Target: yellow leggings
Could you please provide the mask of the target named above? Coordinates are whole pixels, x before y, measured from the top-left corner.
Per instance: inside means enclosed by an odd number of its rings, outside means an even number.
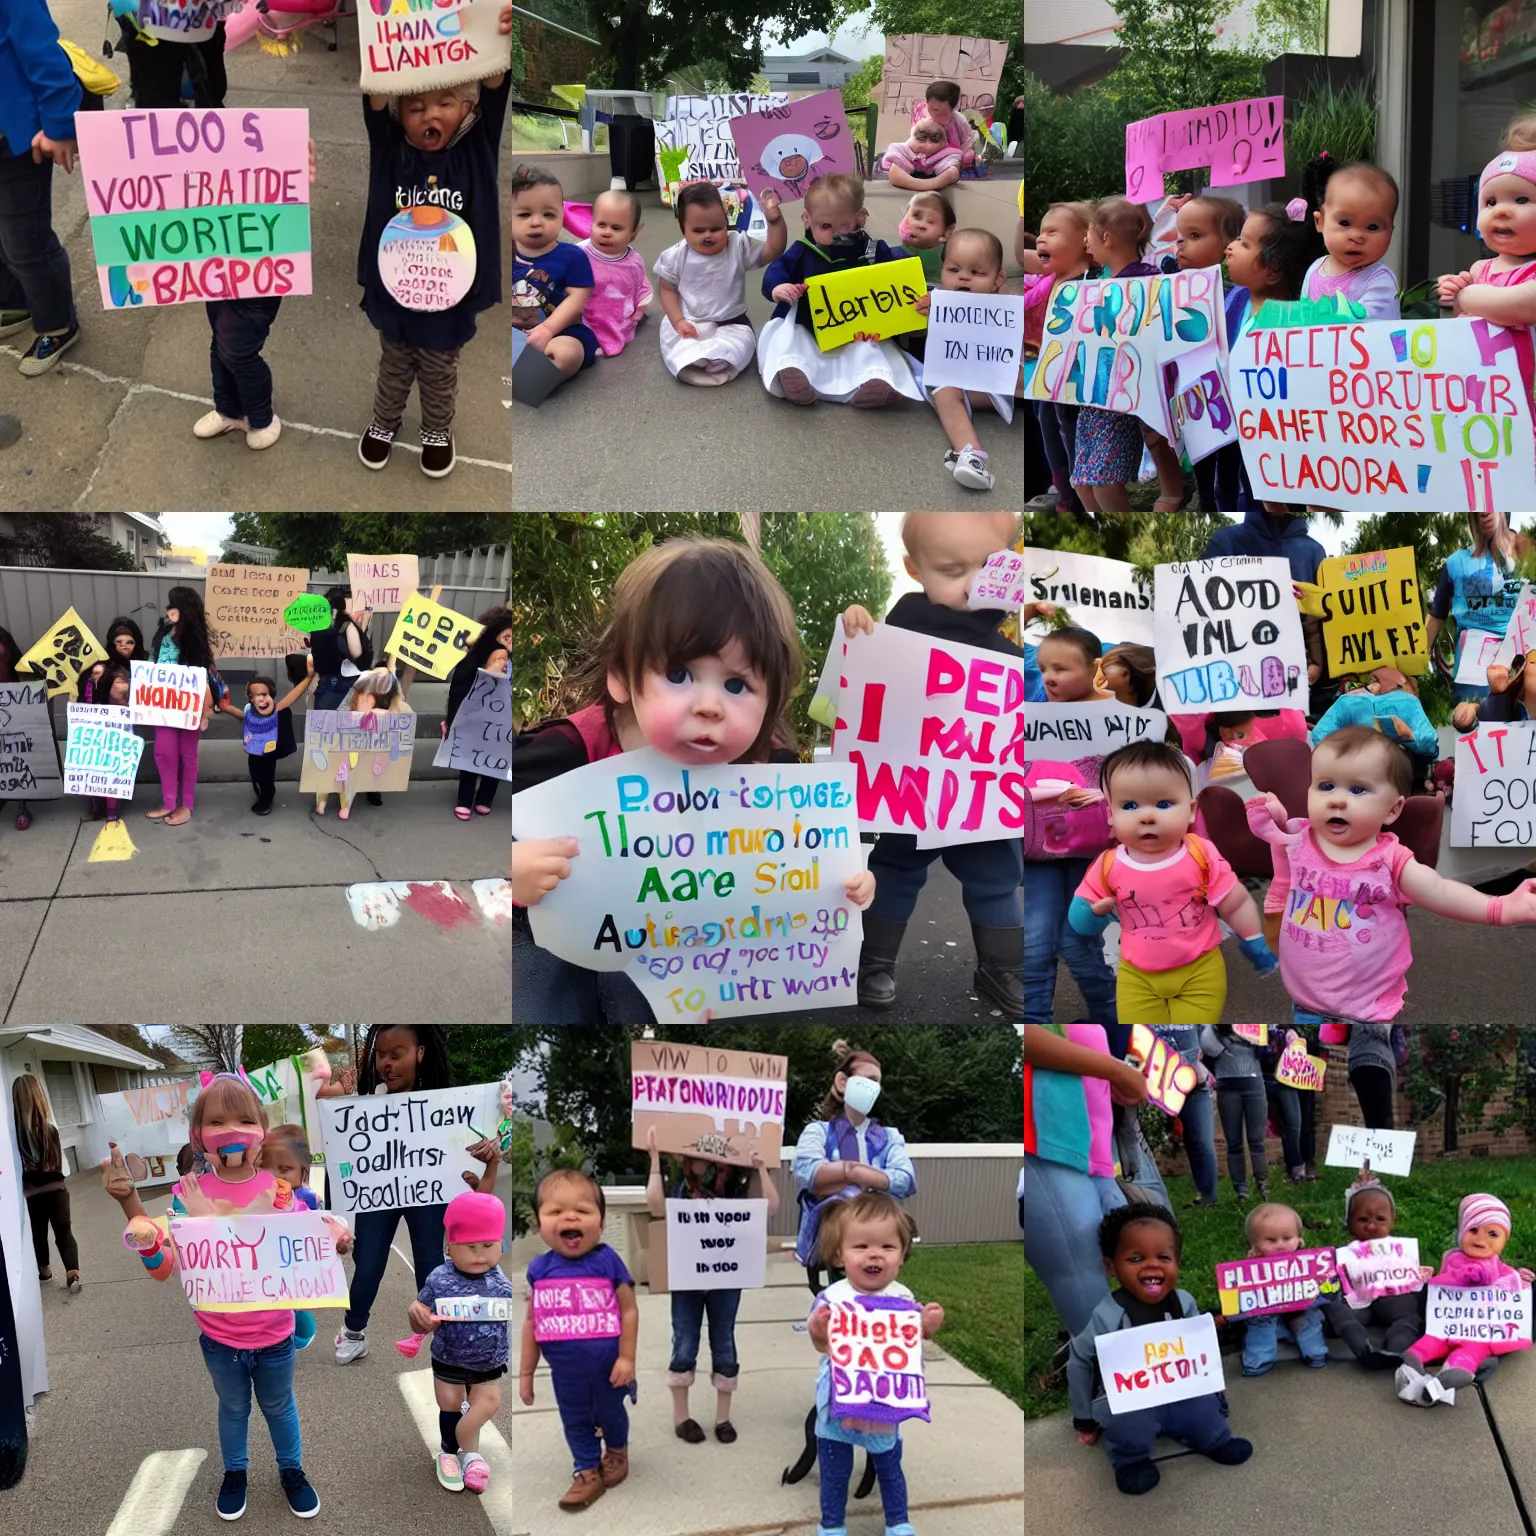
[[[1117,978],[1117,1011],[1122,1024],[1215,1024],[1221,1021],[1227,990],[1225,967],[1219,948],[1212,949],[1195,961],[1164,971],[1143,971],[1121,959]]]

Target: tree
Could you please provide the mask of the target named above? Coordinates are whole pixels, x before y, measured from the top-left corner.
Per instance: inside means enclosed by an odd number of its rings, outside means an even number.
[[[218,1071],[235,1072],[241,1063],[241,1025],[224,1023],[200,1023],[171,1026],[171,1042],[190,1064]]]
[[[1487,1128],[1499,1133],[1520,1121],[1527,1061],[1536,1032],[1529,1029],[1419,1025],[1412,1030],[1406,1086],[1414,1121],[1443,1117],[1443,1153],[1451,1153],[1459,1149],[1459,1132],[1464,1122],[1480,1128],[1489,1102],[1502,1089],[1511,1089],[1511,1103]]]
[[[11,513],[12,537],[0,541],[0,560],[25,566],[108,571],[138,571],[143,567],[126,549],[101,533],[89,514],[66,512],[46,514]]]
[[[511,514],[359,513],[305,514],[233,513],[234,541],[276,548],[277,563],[317,570],[345,571],[347,552],[401,553],[434,556],[480,546],[506,544],[514,521]]]
[[[241,1065],[248,1071],[263,1067],[292,1055],[302,1054],[311,1049],[314,1043],[309,1034],[302,1026],[290,1024],[251,1024],[244,1027],[241,1051]]]
[[[1262,59],[1258,54],[1222,46],[1223,24],[1234,7],[1234,0],[1117,0],[1116,7],[1121,19],[1120,38],[1123,59],[1118,72],[1124,74],[1142,100],[1156,102],[1153,111],[1189,109],[1258,95],[1262,80]]]
[[[1267,48],[1277,54],[1291,51],[1319,55],[1327,54],[1327,36],[1328,0],[1258,0],[1254,13],[1260,34]]]
[[[497,1082],[505,1072],[511,1070],[514,1060],[511,1026],[485,1025],[452,1025],[447,1027],[448,1052],[455,1082],[461,1085]]]
[[[841,88],[843,106],[850,112],[862,112],[869,104],[874,91],[882,79],[884,58],[882,53],[870,56],[846,79]]]

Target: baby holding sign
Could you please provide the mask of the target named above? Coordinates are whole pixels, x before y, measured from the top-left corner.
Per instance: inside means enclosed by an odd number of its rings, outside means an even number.
[[[1405,1294],[1359,1295],[1345,1270],[1342,1293],[1324,1302],[1324,1316],[1336,1335],[1347,1345],[1360,1364],[1371,1370],[1391,1369],[1407,1349],[1419,1340],[1423,1332],[1423,1282],[1431,1278],[1433,1271],[1421,1267],[1418,1287]],[[1390,1237],[1396,1217],[1395,1199],[1382,1181],[1369,1175],[1368,1167],[1346,1193],[1346,1227],[1353,1243],[1369,1243]],[[1385,1327],[1385,1337],[1380,1351],[1375,1348],[1365,1328],[1368,1322]]]

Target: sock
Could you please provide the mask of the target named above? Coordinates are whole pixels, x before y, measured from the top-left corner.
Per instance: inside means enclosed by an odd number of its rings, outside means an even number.
[[[457,1429],[460,1417],[458,1412],[439,1411],[441,1449],[448,1454],[458,1455]]]

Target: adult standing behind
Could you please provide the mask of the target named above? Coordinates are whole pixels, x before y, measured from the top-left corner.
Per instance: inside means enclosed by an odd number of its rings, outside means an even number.
[[[1310,1033],[1298,1028],[1284,1030],[1284,1040],[1261,1056],[1261,1066],[1272,1117],[1280,1127],[1287,1177],[1292,1184],[1316,1180],[1315,1163],[1315,1117],[1316,1093],[1279,1082],[1276,1073],[1283,1048],[1296,1040],[1302,1041],[1311,1055],[1318,1054],[1314,1030]]]
[[[155,729],[154,758],[160,779],[163,807],[145,812],[148,819],[164,820],[167,826],[185,825],[193,816],[200,736],[210,720],[215,683],[214,660],[201,596],[191,587],[175,586],[168,591],[166,612],[149,645],[149,659],[155,663],[205,668],[208,675],[200,723],[196,729],[160,725]]]
[[[1191,1208],[1217,1205],[1219,1173],[1214,1146],[1214,1114],[1212,1076],[1201,1058],[1198,1027],[1191,1025],[1152,1026],[1153,1032],[1177,1050],[1182,1061],[1195,1069],[1197,1084],[1187,1095],[1178,1117],[1183,1128],[1183,1138],[1198,1199],[1190,1203]]]
[[[1471,548],[1456,550],[1447,561],[1429,605],[1426,634],[1431,652],[1448,618],[1456,625],[1454,661],[1458,666],[1469,635],[1492,633],[1502,636],[1513,613],[1522,581],[1515,567],[1515,539],[1502,512],[1467,513]],[[1453,722],[1458,729],[1467,730],[1477,721],[1477,706],[1490,692],[1486,683],[1453,683]]]
[[[1336,1043],[1337,1030],[1348,1030],[1348,1073],[1366,1128],[1394,1129],[1397,1086],[1397,1062],[1390,1023],[1355,1022],[1322,1027],[1323,1043]]]
[[[328,588],[324,595],[332,610],[331,628],[310,635],[310,650],[314,658],[317,683],[313,707],[322,710],[338,709],[351,689],[357,675],[372,666],[372,646],[366,631],[372,611],[365,607],[353,614],[349,609],[351,594],[345,586]],[[343,673],[343,663],[350,663],[352,670]]]
[[[77,1293],[82,1289],[77,1245],[71,1227],[69,1194],[66,1187],[61,1142],[39,1079],[27,1072],[15,1079],[12,1089],[14,1117],[22,1164],[22,1187],[26,1198],[40,1282],[53,1278],[49,1262],[48,1229],[51,1224],[70,1293]]]
[[[81,104],[81,90],[44,0],[7,0],[0,8],[0,339],[31,328],[35,337],[18,365],[23,376],[34,377],[52,370],[79,335],[68,257],[51,225],[51,185],[54,165],[72,173],[75,161],[74,114]]]
[[[512,637],[512,616],[510,608],[498,605],[479,616],[480,631],[464,659],[457,664],[450,676],[447,706],[442,725],[442,736],[446,739],[452,723],[474,684],[481,668],[504,676],[508,671]],[[455,813],[458,820],[468,821],[473,813],[489,815],[499,780],[492,776],[461,770]]]

